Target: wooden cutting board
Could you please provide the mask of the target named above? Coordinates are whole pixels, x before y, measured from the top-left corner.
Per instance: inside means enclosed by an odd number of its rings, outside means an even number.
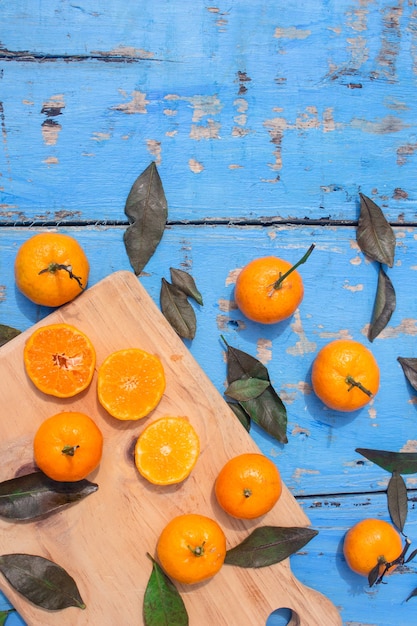
[[[111,275],[41,321],[37,326],[64,321],[75,325],[90,337],[96,347],[98,367],[110,352],[129,347],[138,347],[160,356],[166,373],[167,387],[161,403],[149,417],[138,422],[124,423],[111,418],[99,405],[96,395],[96,374],[89,389],[74,399],[55,399],[38,392],[26,377],[23,364],[23,346],[33,327],[0,348],[0,404],[3,414],[0,425],[1,481],[33,471],[32,440],[34,432],[43,419],[63,410],[81,410],[95,419],[102,430],[105,440],[102,462],[90,479],[98,483],[99,490],[82,501],[40,520],[21,523],[0,520],[0,554],[20,552],[42,555],[61,565],[74,577],[87,608],[83,610],[71,607],[57,613],[37,608],[13,591],[0,574],[0,586],[29,625],[107,626],[143,624],[142,610],[143,596],[151,571],[151,562],[145,553],[154,555],[157,538],[167,522],[178,514],[196,512],[216,518],[225,531],[229,548],[236,544],[258,525],[308,526],[309,520],[285,486],[279,502],[265,518],[247,522],[235,520],[220,510],[213,495],[213,484],[218,471],[231,456],[258,448],[158,309],[133,273],[122,271]],[[271,612],[282,607],[291,608],[299,616],[290,623],[308,626],[336,626],[342,623],[337,610],[327,598],[300,583],[292,574],[288,561],[256,570],[226,566],[211,580],[195,586],[178,586],[189,614],[190,626],[263,626]],[[133,446],[146,423],[167,414],[177,416],[186,415],[195,427],[201,440],[201,455],[191,475],[183,484],[167,487],[152,486],[139,476],[133,461]]]

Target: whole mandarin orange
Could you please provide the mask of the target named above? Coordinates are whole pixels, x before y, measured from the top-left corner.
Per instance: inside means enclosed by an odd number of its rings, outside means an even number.
[[[349,567],[355,572],[363,576],[367,576],[379,562],[380,566],[379,575],[383,573],[385,563],[389,563],[396,560],[402,554],[402,540],[400,535],[392,525],[384,520],[369,518],[359,522],[349,529],[345,536],[343,547],[344,556]],[[397,566],[395,563],[386,573],[391,573]]]
[[[57,307],[74,299],[86,289],[89,273],[89,262],[82,248],[76,239],[69,235],[53,232],[48,232],[33,235],[21,245],[16,256],[14,267],[15,281],[18,288],[24,295],[36,304],[52,307]]]
[[[345,412],[354,411],[368,404],[378,391],[380,376],[379,367],[372,353],[362,343],[352,340],[341,339],[330,342],[321,349],[313,362],[311,378],[313,390],[325,405],[334,410]]]

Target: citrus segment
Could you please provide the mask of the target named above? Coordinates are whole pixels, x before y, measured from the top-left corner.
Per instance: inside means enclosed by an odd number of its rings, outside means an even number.
[[[274,256],[268,256],[255,259],[248,263],[240,272],[237,278],[235,288],[235,301],[241,312],[250,320],[265,324],[274,324],[290,317],[295,311],[303,299],[304,291],[302,279],[297,270],[292,271],[278,287],[273,287],[281,277],[291,269],[292,265],[287,261]]]
[[[27,340],[24,349],[24,364],[28,376],[35,386],[44,393],[57,397],[67,398],[72,397],[86,389],[91,382],[94,372],[96,357],[94,346],[90,340],[84,333],[73,326],[65,323],[59,323],[41,327],[34,331]]]
[[[185,514],[173,518],[162,531],[157,544],[157,553],[160,562],[167,575],[179,582],[189,584],[200,582],[215,575],[223,565],[226,553],[226,539],[223,531],[216,521],[206,516],[195,514]]]
[[[89,274],[89,262],[83,250],[78,241],[69,235],[52,232],[33,235],[21,245],[16,256],[14,269],[16,285],[24,295],[37,304],[52,307],[56,307],[72,300],[80,294],[86,288]]]
[[[165,390],[165,376],[162,364],[158,357],[138,348],[130,348],[111,353],[102,364],[98,371],[98,396],[100,404],[114,417],[120,420],[136,420],[147,416],[159,403]]]
[[[196,464],[200,449],[199,438],[194,428],[185,417],[162,417],[147,426],[138,438],[135,448],[135,463],[140,474],[152,483],[160,485],[166,485],[178,483],[187,478]]]
[[[62,412],[47,419],[42,423],[35,434],[33,446],[34,450],[34,458],[37,465],[47,476],[56,481],[72,482],[84,479],[99,465],[102,456],[103,438],[101,431],[90,417],[80,412]]]
[[[368,576],[375,566],[380,562],[380,567],[379,574],[381,575],[384,569],[384,563],[390,563],[399,557],[402,552],[402,543],[401,536],[391,524],[383,520],[369,518],[361,521],[348,530],[345,536],[343,548],[344,555],[347,563],[350,568],[357,573],[364,576]],[[396,568],[396,564],[389,569],[387,573],[391,572]]]
[[[378,390],[380,377],[378,364],[370,350],[357,341],[340,339],[330,342],[321,349],[314,360],[311,377],[313,390],[326,406],[335,410],[345,412],[357,410],[369,403]]]
[[[281,495],[282,489],[282,483],[279,471],[273,462],[260,453],[245,453],[232,458],[223,466],[215,482],[215,493],[218,503],[226,512],[234,517],[244,519],[253,519],[265,514],[272,509]]]

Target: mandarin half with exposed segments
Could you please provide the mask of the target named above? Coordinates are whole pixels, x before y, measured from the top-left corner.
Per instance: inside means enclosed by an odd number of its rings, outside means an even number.
[[[160,485],[166,485],[178,483],[188,477],[195,465],[200,451],[200,445],[199,438],[194,428],[187,418],[166,416],[158,419],[148,425],[138,438],[135,447],[135,464],[141,475],[152,483]]]
[[[138,420],[148,415],[159,403],[165,390],[165,375],[162,363],[157,356],[137,348],[129,348],[111,353],[102,364],[98,371],[98,384],[97,388],[99,402],[112,416],[120,420]]]
[[[18,288],[24,295],[36,304],[52,307],[57,307],[74,299],[86,288],[89,275],[89,263],[84,251],[76,239],[69,235],[53,232],[48,232],[34,235],[23,243],[18,251],[14,264],[15,281]]]
[[[65,398],[72,397],[86,389],[91,382],[94,372],[96,357],[95,349],[91,341],[83,332],[71,325],[64,323],[59,323],[40,327],[32,333],[26,342],[24,349],[24,363],[27,374],[35,386],[44,393],[57,397]]]
[[[378,391],[380,376],[378,364],[370,350],[357,341],[340,339],[330,342],[321,349],[314,360],[311,377],[313,390],[326,406],[334,410],[345,412],[354,411],[368,404]]]
[[[303,299],[304,293],[304,288],[301,276],[295,268],[306,261],[315,246],[313,244],[307,252],[298,263],[292,265],[287,261],[274,256],[260,257],[249,262],[239,273],[236,281],[234,295],[236,304],[242,313],[250,320],[264,324],[273,324],[289,318],[295,311]]]
[[[44,421],[37,430],[34,439],[34,458],[37,465],[49,478],[58,481],[70,482],[82,480],[88,476],[99,464],[102,456],[103,438],[101,431],[90,417],[80,412],[63,412],[52,416]]]
[[[281,495],[282,485],[280,474],[274,463],[261,453],[244,453],[230,459],[223,467],[217,477],[215,484],[215,495],[220,506],[229,514],[234,517],[244,519],[253,519],[265,514],[272,509]]]
[[[343,550],[346,561],[349,567],[355,572],[363,576],[368,576],[371,571],[380,563],[379,575],[383,574],[385,564],[396,560],[402,553],[402,540],[400,535],[392,525],[384,520],[369,518],[359,522],[349,529],[345,536]],[[388,569],[386,573],[390,573],[397,567],[397,563]]]
[[[172,519],[165,527],[161,533],[157,545],[157,554],[161,565],[168,576],[181,583],[189,584],[197,583],[212,577],[222,568],[226,553],[226,540],[224,532],[216,521],[208,517],[193,513],[178,516]]]

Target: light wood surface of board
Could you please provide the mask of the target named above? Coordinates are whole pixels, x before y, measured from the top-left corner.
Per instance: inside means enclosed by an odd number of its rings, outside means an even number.
[[[38,392],[26,377],[22,356],[24,343],[32,328],[7,344],[0,351],[0,404],[7,409],[8,418],[0,424],[2,466],[0,479],[5,480],[33,469],[32,440],[34,432],[43,419],[58,412],[72,409],[83,411],[95,419],[103,432],[105,440],[102,462],[91,478],[99,484],[99,490],[83,501],[40,520],[22,524],[1,520],[0,525],[0,553],[22,552],[44,556],[64,566],[76,581],[87,607],[84,611],[70,607],[59,615],[36,608],[9,590],[3,579],[1,585],[29,625],[71,624],[95,626],[141,623],[143,594],[152,568],[147,553],[153,554],[159,533],[171,518],[181,513],[196,512],[216,518],[225,530],[229,548],[239,542],[258,525],[307,526],[309,520],[285,486],[278,504],[264,518],[247,522],[235,520],[220,510],[213,496],[213,486],[216,475],[228,458],[242,452],[259,450],[255,443],[228,408],[223,399],[162,315],[132,272],[122,271],[111,275],[86,291],[73,302],[43,319],[40,325],[63,321],[77,326],[90,337],[96,348],[98,366],[111,351],[131,347],[139,347],[160,356],[166,373],[167,387],[161,403],[144,422],[120,422],[112,418],[99,406],[96,395],[96,377],[88,390],[74,399],[58,400]],[[203,584],[181,588],[192,625],[203,624],[262,626],[272,611],[283,606],[293,609],[305,626],[335,626],[339,621],[337,609],[325,597],[299,583],[292,574],[287,561],[271,567],[254,570],[224,566],[216,577]],[[200,458],[190,477],[183,484],[167,487],[154,487],[140,477],[134,466],[132,452],[135,441],[144,424],[163,415],[186,415],[199,433],[201,444]]]

